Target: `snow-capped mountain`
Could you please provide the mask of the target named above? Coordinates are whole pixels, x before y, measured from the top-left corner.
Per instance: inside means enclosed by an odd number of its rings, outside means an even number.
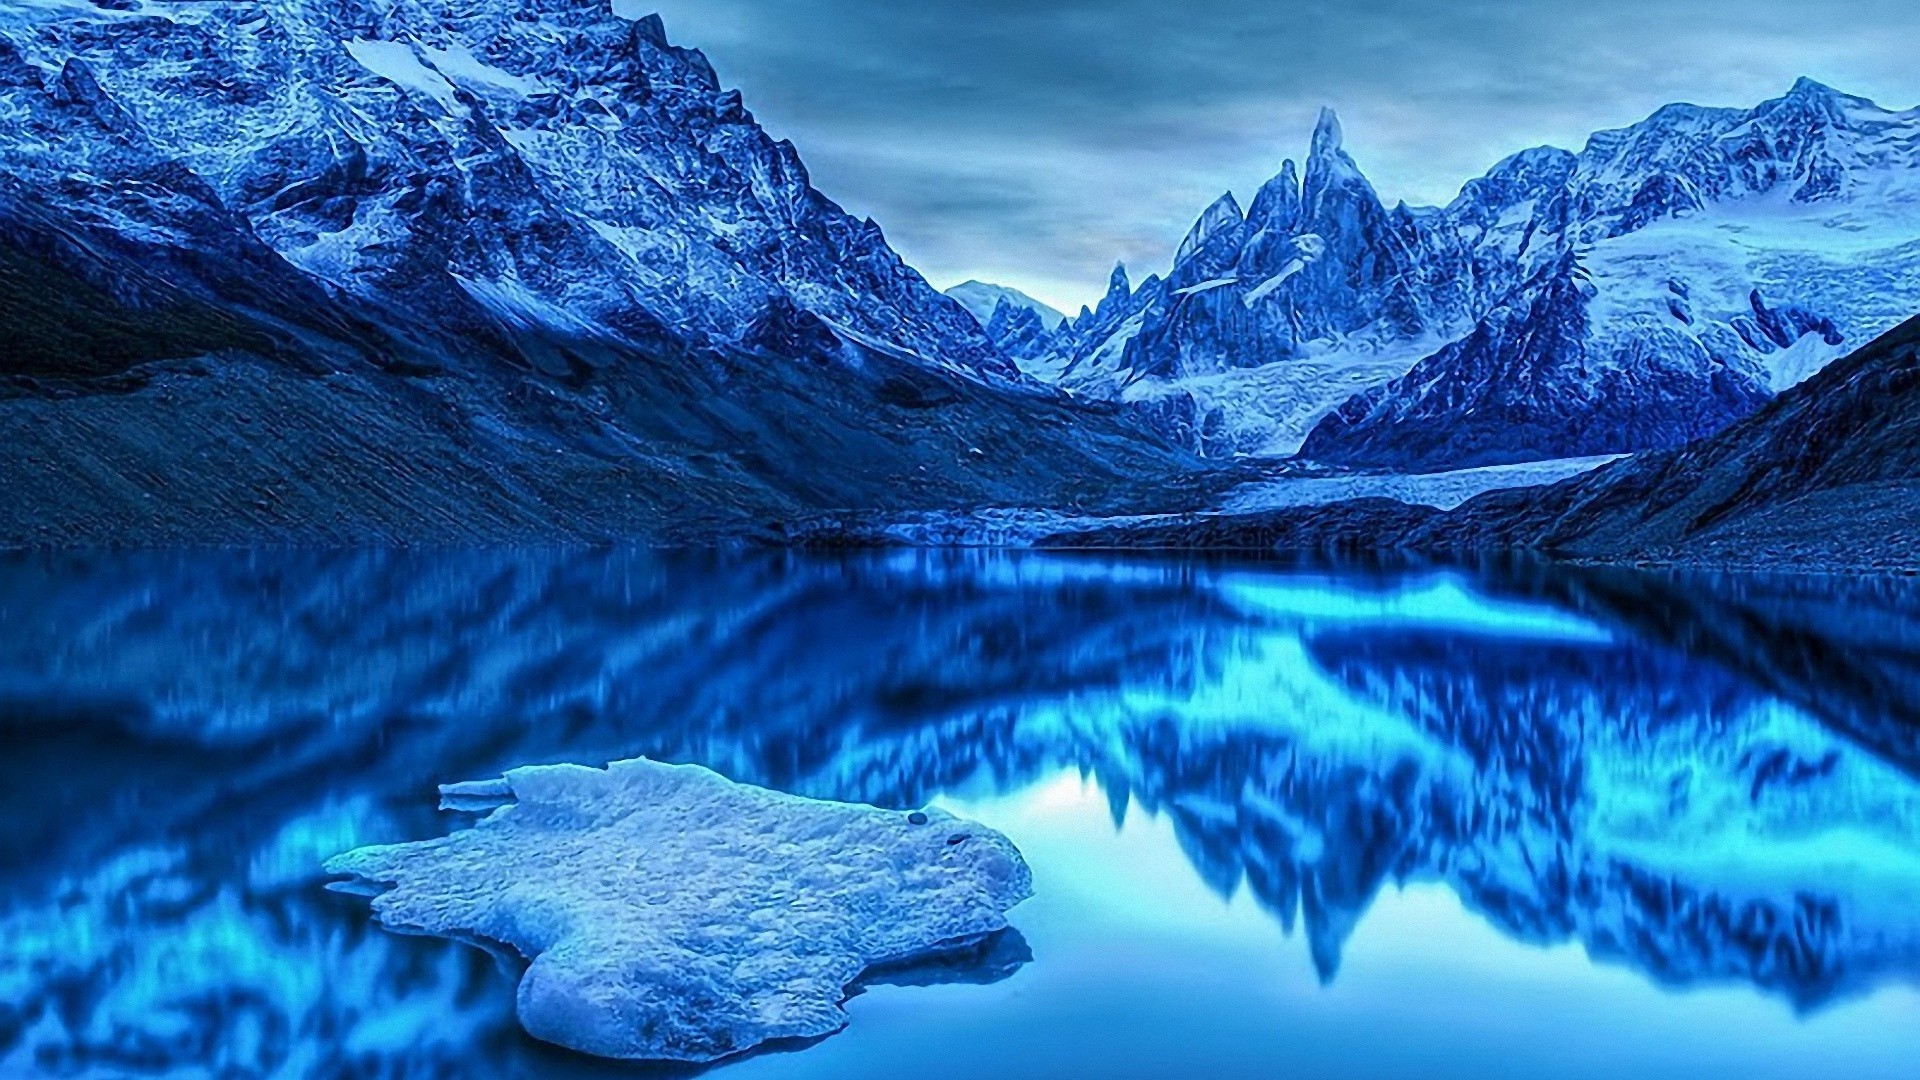
[[[1422,469],[1662,447],[1722,425],[1908,316],[1920,303],[1920,110],[1897,113],[1804,79],[1783,96],[1747,110],[1673,105],[1626,129],[1596,133],[1579,154],[1547,147],[1504,159],[1444,208],[1385,207],[1343,147],[1337,119],[1322,113],[1303,175],[1289,162],[1244,211],[1230,195],[1206,209],[1181,246],[1166,281],[1131,301],[1140,318],[1092,328],[1075,319],[1031,370],[1077,391],[1132,402],[1134,413],[1180,421],[1171,434],[1206,433],[1191,445],[1208,453],[1295,451],[1324,417],[1310,449],[1328,461]],[[1581,270],[1582,328],[1531,324],[1528,317],[1565,320],[1568,294],[1548,270],[1572,256]],[[1513,341],[1521,351],[1490,362],[1494,341]],[[1440,420],[1457,430],[1440,439],[1427,429]],[[1522,343],[1557,334],[1560,349]]]
[[[702,520],[768,520],[815,508],[894,502],[1046,501],[1036,476],[1136,485],[1160,450],[1134,440],[1083,442],[1084,425],[1120,427],[1023,377],[975,319],[899,259],[873,222],[853,219],[813,187],[794,147],[768,137],[699,52],[670,44],[658,18],[617,18],[607,0],[265,0],[259,3],[32,0],[0,6],[0,309],[13,335],[0,411],[17,452],[0,461],[0,485],[19,497],[5,530],[12,543],[93,538],[192,541],[650,534]]]
[[[1035,314],[1045,330],[1050,333],[1057,330],[1066,319],[1065,315],[1049,305],[1015,288],[973,280],[969,280],[946,290],[944,294],[960,302],[983,327],[990,322],[996,309],[1003,303],[1030,310]]]
[[[655,324],[702,342],[738,343],[787,308],[958,369],[1007,374],[1010,367],[958,305],[940,296],[889,249],[875,223],[851,218],[813,188],[794,148],[765,134],[700,53],[670,45],[658,18],[617,19],[606,0],[539,0],[502,6],[433,0],[280,0],[248,5],[207,2],[114,5],[40,0],[4,16],[7,77],[5,155],[10,174],[72,208],[96,212],[135,161],[178,170],[288,263],[343,294],[453,321],[492,318],[580,335],[617,335]]]
[[[1065,316],[1053,308],[1016,289],[969,280],[946,291],[946,295],[958,301],[972,313],[985,331],[989,340],[1015,361],[1033,361],[1045,357],[1052,347],[1053,337],[1066,320]]]
[[[1595,287],[1570,250],[1489,312],[1468,335],[1418,363],[1404,377],[1352,397],[1310,431],[1300,453],[1312,459],[1386,468],[1469,467],[1674,445],[1714,433],[1768,401],[1764,382],[1742,377],[1677,329],[1637,327],[1622,334],[1595,333],[1591,311]],[[1836,344],[1842,339],[1829,320],[1808,318],[1801,309],[1769,310],[1757,291],[1751,295],[1755,313],[1742,323],[1767,326],[1754,337],[1784,349],[1818,329],[1821,343]]]

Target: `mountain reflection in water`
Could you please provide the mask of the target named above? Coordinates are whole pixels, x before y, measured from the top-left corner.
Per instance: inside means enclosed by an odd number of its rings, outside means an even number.
[[[1693,579],[1532,567],[1441,571],[1303,570],[1230,563],[917,552],[824,557],[575,552],[251,553],[7,558],[0,575],[0,1075],[326,1077],[628,1075],[529,1043],[511,1021],[513,971],[480,950],[375,930],[362,902],[323,891],[320,859],[359,844],[439,835],[433,785],[532,763],[652,756],[803,794],[904,807],[942,800],[1008,829],[1036,864],[1034,962],[1002,983],[963,988],[1036,1015],[1053,1006],[1003,996],[1060,979],[1107,905],[1136,904],[1199,920],[1245,909],[1304,944],[1321,1000],[1342,1001],[1342,953],[1380,911],[1452,896],[1455,923],[1538,949],[1577,947],[1606,971],[1686,992],[1671,1003],[1729,991],[1778,1004],[1779,1037],[1871,1000],[1904,1010],[1849,1075],[1920,1048],[1913,994],[1920,971],[1920,592],[1903,581]],[[829,1060],[842,1076],[928,1074],[924,1062],[861,1055],[859,1008],[844,1050],[766,1056],[727,1068],[783,1076]],[[1158,1016],[1168,1043],[1205,1027],[1211,1003],[1251,992],[1200,977]],[[1179,1047],[1218,1075],[1264,1075],[1287,1046]],[[1188,880],[1144,896],[1157,830],[1169,831]],[[952,988],[871,992],[877,1009],[948,1010]],[[1678,1070],[1725,1060],[1706,1031],[1667,1059]],[[1499,1002],[1503,977],[1475,968],[1458,992]],[[1501,1075],[1491,1062],[1454,1058],[1417,1075]],[[1035,811],[1069,781],[1080,810]],[[964,1076],[971,1045],[934,1054]],[[1082,833],[1089,798],[1111,840]],[[1137,881],[1096,886],[1132,860]],[[1060,1025],[1029,1038],[1076,1038]],[[1076,1037],[1103,1040],[1096,1017]]]

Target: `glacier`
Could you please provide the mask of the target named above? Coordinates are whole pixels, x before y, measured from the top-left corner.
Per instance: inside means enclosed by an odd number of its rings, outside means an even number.
[[[443,786],[444,806],[461,809],[498,806],[474,827],[437,840],[357,849],[328,860],[326,870],[381,888],[372,910],[389,927],[443,936],[470,935],[511,946],[532,960],[519,985],[516,1013],[535,1038],[599,1057],[710,1062],[774,1040],[820,1038],[847,1024],[841,1003],[863,971],[963,949],[1007,928],[1006,911],[1031,895],[1031,874],[1006,837],[937,809],[904,812],[813,800],[737,784],[705,768],[633,758],[601,769],[565,765],[516,768],[500,780]]]
[[[1323,111],[1302,170],[1289,161],[1244,209],[1230,194],[1206,208],[1178,249],[1170,273],[1129,288],[1120,274],[1104,301],[1060,328],[1039,357],[1016,357],[1025,371],[1084,396],[1113,401],[1135,421],[1205,456],[1300,454],[1328,464],[1430,472],[1668,447],[1719,429],[1920,309],[1920,110],[1897,112],[1803,78],[1784,95],[1749,109],[1669,105],[1632,127],[1595,133],[1579,153],[1543,146],[1505,158],[1443,207],[1386,206],[1346,150],[1338,118]],[[1552,338],[1552,348],[1503,349],[1502,341]]]

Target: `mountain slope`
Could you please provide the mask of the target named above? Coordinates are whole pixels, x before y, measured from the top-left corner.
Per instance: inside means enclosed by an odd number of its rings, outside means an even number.
[[[1352,398],[1314,427],[1301,447],[1300,455],[1320,461],[1420,472],[1617,453],[1679,443],[1714,432],[1763,404],[1771,396],[1764,380],[1722,361],[1682,334],[1632,334],[1609,338],[1593,334],[1591,309],[1595,287],[1570,251],[1490,312],[1469,335],[1416,364],[1405,376]],[[1755,293],[1756,311],[1772,316]]]
[[[1432,531],[1443,542],[1516,536],[1532,546],[1583,558],[1760,566],[1920,566],[1920,379],[1920,319],[1913,319],[1774,400],[1758,412],[1715,436],[1672,451],[1636,456],[1540,492],[1498,494],[1468,503]]]
[[[817,508],[1045,502],[1067,485],[1095,499],[1125,499],[1183,469],[1180,459],[1023,378],[972,318],[901,262],[872,223],[853,220],[811,187],[793,147],[768,139],[699,53],[669,45],[657,19],[616,19],[604,0],[538,0],[505,8],[446,0],[274,0],[267,4],[181,3],[127,11],[62,0],[0,11],[0,313],[17,333],[0,362],[0,478],[15,497],[0,515],[0,543],[446,540],[551,536],[710,535]]]

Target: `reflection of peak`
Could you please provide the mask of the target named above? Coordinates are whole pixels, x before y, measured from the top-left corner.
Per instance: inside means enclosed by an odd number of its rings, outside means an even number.
[[[1723,580],[1713,575],[1648,575],[1627,570],[1562,570],[1501,584],[1521,595],[1561,603],[1646,640],[1666,643],[1718,668],[1737,673],[1757,689],[1800,707],[1913,777],[1920,778],[1920,647],[1912,612],[1920,611],[1920,585],[1902,578],[1802,579],[1792,576],[1747,575]]]
[[[1116,830],[1124,828],[1130,804],[1130,791],[1123,777],[1116,776],[1110,779],[1102,775],[1101,783],[1107,802],[1111,819]]]
[[[116,737],[61,742],[85,783],[111,787],[156,759],[177,791],[256,792],[215,841],[246,847],[309,814],[325,824],[347,776],[373,807],[394,793],[531,760],[597,762],[638,754],[706,764],[735,779],[809,795],[908,809],[944,793],[1017,792],[1070,770],[1096,779],[1106,800],[1079,805],[1150,844],[1172,832],[1198,877],[1222,895],[1239,891],[1302,938],[1322,979],[1336,977],[1343,947],[1387,885],[1437,882],[1509,939],[1541,945],[1572,942],[1662,982],[1742,981],[1806,1008],[1920,972],[1920,916],[1889,900],[1920,888],[1903,857],[1843,872],[1805,857],[1807,836],[1913,854],[1916,781],[1735,675],[1737,654],[1818,682],[1823,709],[1852,694],[1859,716],[1920,684],[1912,588],[1879,583],[1799,584],[1795,593],[1716,609],[1682,591],[1636,594],[1552,567],[1473,581],[1474,620],[1397,577],[1259,581],[1304,602],[1249,608],[1248,574],[1185,563],[1112,565],[966,554],[716,559],[610,550],[441,556],[388,552],[128,556],[50,571],[25,561],[1,569],[0,700],[23,702],[60,676],[91,688],[74,710]],[[13,827],[58,857],[30,860],[18,844],[1,853],[50,878],[183,831],[206,812],[203,798],[75,801],[75,779],[17,753],[0,759],[31,818]],[[1624,608],[1666,628],[1655,644],[1611,612]],[[1542,596],[1580,606],[1587,618],[1543,620]]]

